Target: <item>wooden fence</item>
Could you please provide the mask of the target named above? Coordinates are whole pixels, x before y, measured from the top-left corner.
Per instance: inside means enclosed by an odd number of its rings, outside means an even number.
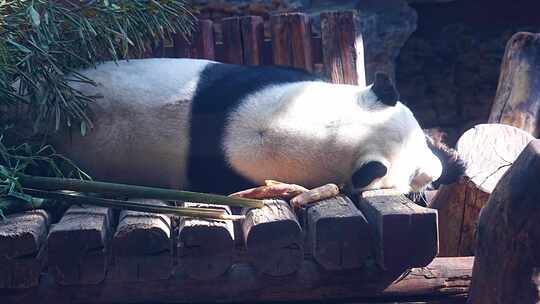
[[[342,12],[326,12],[321,14],[321,23],[320,36],[312,34],[312,29],[310,17],[302,13],[285,13],[271,16],[268,22],[270,37],[265,37],[265,23],[261,16],[230,17],[223,19],[219,24],[215,24],[210,20],[199,20],[197,29],[190,41],[176,35],[172,42],[161,43],[148,57],[202,58],[229,63],[249,65],[282,65],[305,69],[325,76],[334,83],[358,84],[365,87],[365,76],[363,48],[361,34],[355,25],[356,15],[354,11],[344,11]],[[219,28],[221,34],[218,40],[215,28]]]

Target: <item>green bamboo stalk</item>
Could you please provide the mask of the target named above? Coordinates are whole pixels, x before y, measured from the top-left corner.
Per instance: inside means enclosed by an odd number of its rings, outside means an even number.
[[[223,211],[216,211],[215,209],[195,208],[168,206],[164,206],[119,200],[99,198],[76,194],[69,194],[65,193],[32,189],[24,188],[24,192],[35,197],[42,198],[54,199],[75,204],[83,204],[118,209],[122,209],[143,212],[166,214],[188,217],[211,219],[230,220],[239,220],[244,219],[244,215],[230,215]]]
[[[174,200],[224,205],[253,208],[261,208],[265,205],[261,200],[242,198],[237,198],[220,195],[177,190],[133,185],[74,179],[49,177],[34,176],[19,174],[18,179],[19,183],[24,187],[42,190],[71,190],[79,192],[90,192],[111,195],[124,196],[134,198],[149,198],[165,200]]]

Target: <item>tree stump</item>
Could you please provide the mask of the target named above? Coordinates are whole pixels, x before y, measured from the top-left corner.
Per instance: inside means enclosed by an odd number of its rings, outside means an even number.
[[[476,243],[476,254],[470,293],[469,303],[480,304],[495,304],[510,303],[531,304],[540,303],[540,286],[539,282],[540,248],[540,140],[535,140],[530,143],[500,180],[480,215]]]
[[[437,209],[439,213],[440,249],[439,256],[466,256],[474,254],[474,237],[478,215],[482,207],[484,206],[498,181],[533,137],[527,133],[514,127],[500,124],[482,124],[474,127],[463,134],[457,142],[457,151],[466,164],[465,176],[455,183],[448,185],[442,185],[433,199],[431,207]]]
[[[507,44],[501,67],[501,71],[496,95],[488,121],[491,123],[501,123],[511,125],[524,130],[536,137],[540,137],[540,34],[536,34],[521,32],[514,35]]]

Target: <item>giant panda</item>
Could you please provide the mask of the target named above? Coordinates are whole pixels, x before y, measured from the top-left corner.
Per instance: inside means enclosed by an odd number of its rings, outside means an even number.
[[[328,183],[346,185],[354,191],[381,188],[394,188],[403,193],[420,191],[433,181],[439,179],[443,170],[441,160],[433,153],[419,124],[409,109],[400,102],[395,87],[384,74],[377,74],[374,83],[366,87],[333,84],[302,70],[277,67],[255,67],[225,64],[207,60],[162,58],[109,62],[79,72],[94,81],[95,85],[77,82],[71,84],[83,94],[98,97],[90,106],[95,128],[83,136],[75,132],[57,135],[53,140],[56,147],[98,180],[226,194],[259,184],[270,179],[312,187]]]

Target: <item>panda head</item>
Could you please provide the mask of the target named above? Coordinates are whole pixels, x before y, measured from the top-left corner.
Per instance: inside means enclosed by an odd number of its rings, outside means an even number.
[[[361,143],[358,148],[358,153],[349,182],[348,187],[353,192],[360,192],[365,190],[391,188],[395,189],[403,193],[418,192],[422,191],[433,182],[439,180],[443,171],[442,160],[434,154],[421,127],[410,110],[398,100],[400,95],[386,74],[377,73],[373,84],[369,86],[359,94],[358,101],[363,108],[369,109],[370,117],[370,133],[364,135]]]

